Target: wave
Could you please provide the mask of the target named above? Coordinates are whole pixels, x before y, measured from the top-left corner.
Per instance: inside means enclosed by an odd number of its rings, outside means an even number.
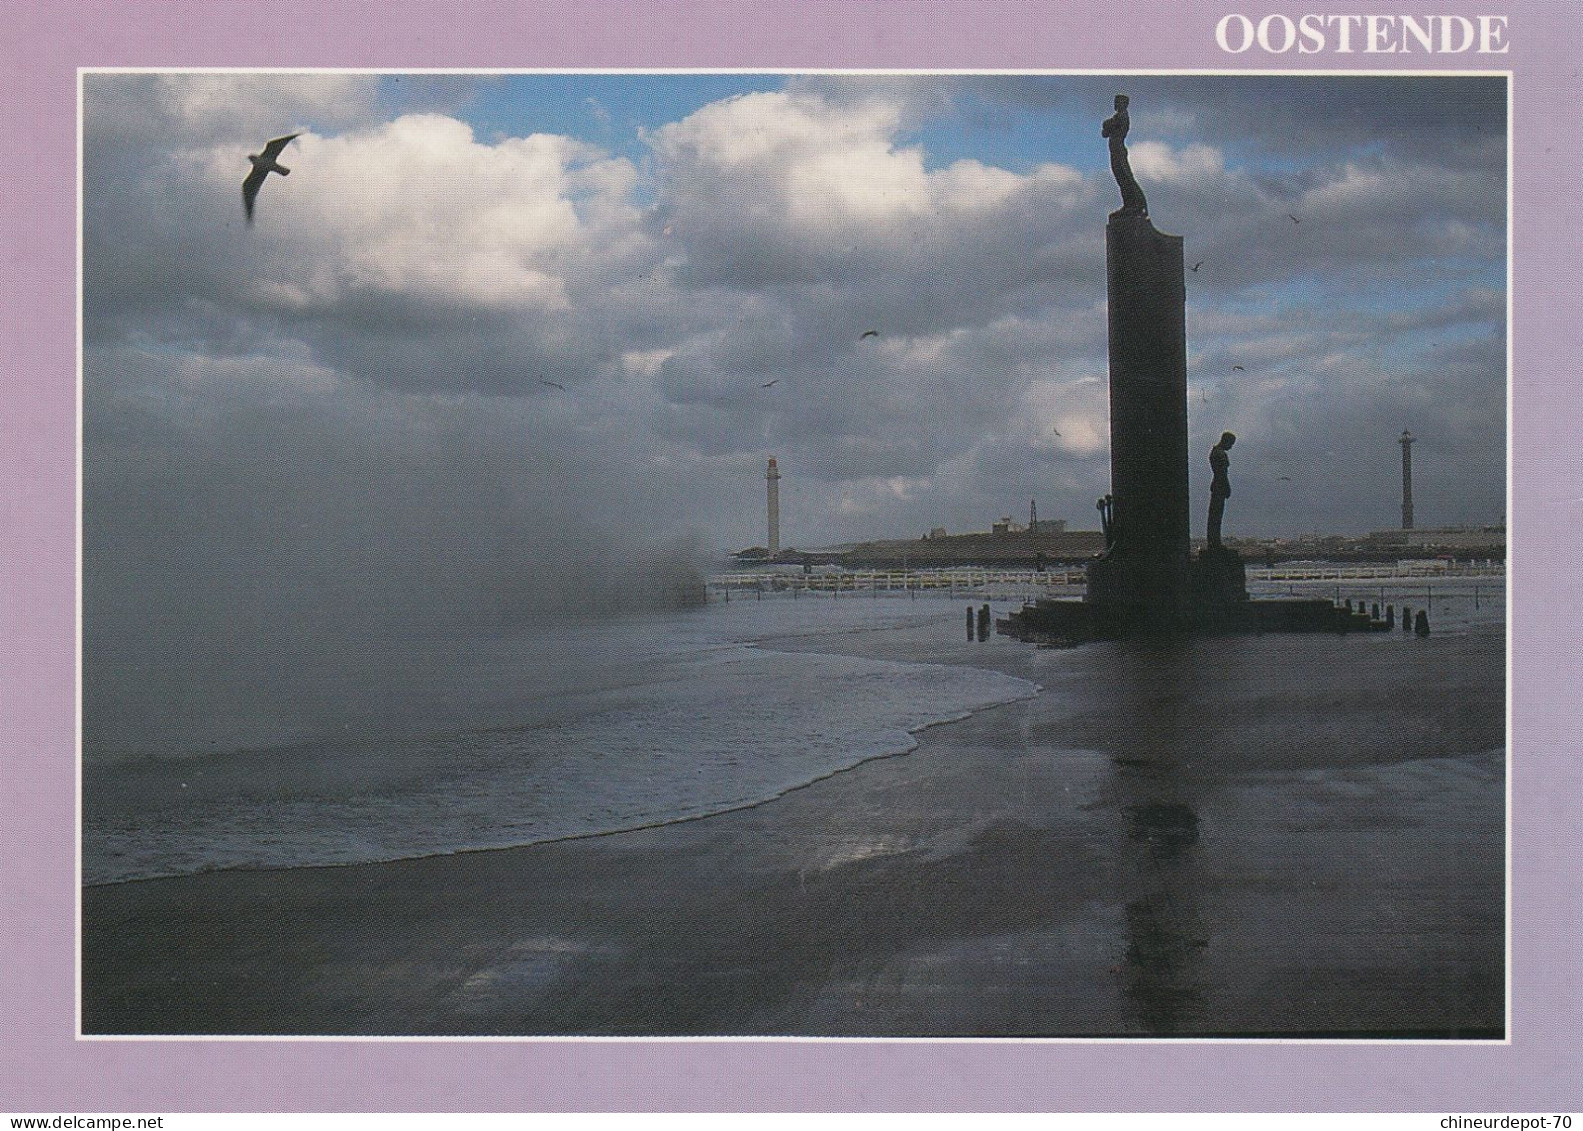
[[[522,688],[535,719],[529,724],[362,742],[316,741],[273,751],[95,766],[85,780],[84,883],[99,884],[234,868],[280,868],[355,864],[519,846],[663,825],[759,805],[877,758],[910,753],[921,730],[1036,693],[1036,684],[1001,673],[968,667],[871,659],[806,651],[781,652],[699,636],[687,650],[649,653],[611,686]]]

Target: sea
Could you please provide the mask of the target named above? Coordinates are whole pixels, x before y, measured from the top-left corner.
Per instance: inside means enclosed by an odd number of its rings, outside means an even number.
[[[907,755],[923,728],[1037,693],[1029,680],[958,663],[905,662],[843,655],[838,642],[856,633],[931,625],[959,652],[965,634],[960,600],[826,597],[714,600],[700,607],[528,624],[487,626],[417,617],[324,638],[231,634],[219,624],[206,652],[172,675],[177,660],[131,646],[91,648],[86,661],[82,763],[82,881],[94,885],[220,870],[346,865],[523,845],[658,825],[758,804],[871,759]]]
[[[82,759],[82,881],[92,885],[220,870],[346,865],[524,845],[659,825],[755,805],[875,758],[906,756],[924,728],[1039,693],[1038,684],[993,669],[984,646],[964,642],[964,599],[897,593],[877,595],[744,595],[702,606],[525,623],[478,623],[408,608],[398,616],[311,628],[256,620],[160,633],[102,632],[85,651]],[[1254,597],[1313,597],[1430,610],[1435,635],[1505,632],[1504,577],[1255,583]],[[870,658],[855,636],[911,643]],[[1041,653],[1052,676],[1080,656]],[[993,604],[999,616],[1022,603],[1004,593]],[[1374,636],[1359,647],[1392,647],[1396,639]],[[1027,647],[994,636],[986,647]]]

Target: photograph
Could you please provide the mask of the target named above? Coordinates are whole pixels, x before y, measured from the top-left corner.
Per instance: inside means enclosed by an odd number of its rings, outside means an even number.
[[[1351,6],[1124,0],[407,0],[15,0],[0,47],[6,185],[0,203],[0,1055],[0,1129],[124,1131],[635,1121],[1041,1121],[1041,1127],[1322,1125],[1336,1115],[1429,1131],[1564,1131],[1583,1114],[1583,688],[1577,198],[1583,39],[1565,0]]]
[[[80,1030],[81,1037],[1183,1039],[1498,1042],[1508,1039],[1508,649],[1510,82],[1505,74],[611,70],[84,69],[80,75]]]

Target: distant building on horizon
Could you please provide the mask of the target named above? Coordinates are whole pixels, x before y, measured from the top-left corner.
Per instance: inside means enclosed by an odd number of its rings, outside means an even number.
[[[870,540],[817,550],[780,549],[777,529],[772,530],[772,547],[754,546],[731,553],[732,561],[742,566],[783,565],[837,565],[857,569],[931,569],[976,566],[1013,569],[1037,568],[1085,561],[1105,549],[1101,531],[1069,531],[1065,519],[1036,519],[1036,529],[1030,530],[1004,516],[992,524],[991,530],[952,535],[941,526],[918,538]],[[773,500],[778,471],[772,460],[766,475]]]
[[[840,563],[851,568],[895,568],[928,569],[974,566],[1016,569],[1085,561],[1104,550],[1104,537],[1101,531],[1068,531],[1066,519],[1038,519],[1035,506],[1030,506],[1031,529],[1014,522],[1008,515],[992,523],[990,531],[950,535],[944,527],[933,528],[926,536],[913,540],[875,540],[847,546],[840,556]]]
[[[1503,524],[1404,529],[1393,528],[1362,534],[1311,535],[1292,537],[1235,537],[1226,539],[1226,543],[1252,559],[1264,557],[1268,563],[1293,560],[1376,561],[1428,558],[1467,560],[1483,559],[1504,561],[1506,554],[1506,528]]]

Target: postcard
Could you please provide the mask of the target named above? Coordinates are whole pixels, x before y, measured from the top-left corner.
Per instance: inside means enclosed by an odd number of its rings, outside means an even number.
[[[1577,960],[1569,581],[1578,480],[1565,362],[1576,350],[1563,200],[1579,168],[1556,127],[1578,66],[1555,6],[1375,13],[1236,10],[1194,2],[1165,13],[1090,5],[617,3],[596,27],[556,2],[440,15],[407,5],[370,27],[354,7],[293,5],[289,38],[248,14],[162,4],[28,11],[16,75],[32,117],[11,127],[28,176],[13,209],[15,500],[7,914],[16,929],[0,1107],[8,1111],[532,1110],[1565,1111],[1580,1097],[1567,1011]]]

